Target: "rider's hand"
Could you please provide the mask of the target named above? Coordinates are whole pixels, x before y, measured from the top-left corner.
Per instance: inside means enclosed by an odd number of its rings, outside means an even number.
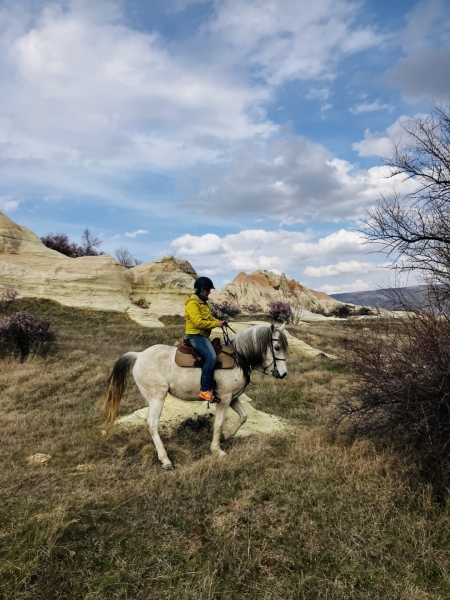
[[[223,326],[228,324],[228,322],[224,320],[225,321],[219,321],[218,326],[219,327],[223,327]]]

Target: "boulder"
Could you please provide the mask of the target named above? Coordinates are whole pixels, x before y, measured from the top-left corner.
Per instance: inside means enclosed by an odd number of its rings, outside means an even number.
[[[202,401],[183,401],[167,393],[160,421],[160,429],[166,433],[171,434],[186,419],[198,416],[211,415],[206,402]],[[246,394],[242,394],[239,398],[243,405],[248,417],[247,421],[238,431],[235,437],[245,437],[253,435],[267,434],[271,435],[284,432],[289,427],[288,422],[281,418],[255,409],[251,403],[251,399]],[[146,421],[148,410],[148,405],[126,416],[119,418],[117,422],[119,426],[146,426]],[[230,427],[239,419],[233,411],[229,410],[225,421],[224,428]],[[211,404],[212,409],[215,410],[215,405]]]

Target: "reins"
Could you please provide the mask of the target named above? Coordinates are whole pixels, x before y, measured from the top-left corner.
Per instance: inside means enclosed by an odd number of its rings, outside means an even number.
[[[275,351],[273,346],[273,342],[278,340],[271,337],[270,344],[272,355],[272,360],[268,365],[264,366],[263,370],[251,367],[250,366],[250,370],[257,371],[265,375],[271,375],[276,378],[280,378],[280,374],[277,365],[277,361],[286,361],[286,359],[280,358],[276,358]],[[227,329],[230,329],[235,335],[236,333],[227,322],[223,327],[223,332],[225,344],[230,346],[233,350],[234,356],[239,365],[239,360],[240,356],[228,333]],[[250,374],[246,375],[247,384],[251,384],[250,378]],[[269,373],[268,371],[273,364],[273,368]]]

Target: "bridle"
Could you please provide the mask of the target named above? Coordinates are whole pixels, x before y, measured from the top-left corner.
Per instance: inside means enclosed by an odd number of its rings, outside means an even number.
[[[252,368],[252,370],[257,371],[265,375],[271,375],[277,379],[282,379],[286,376],[286,372],[282,375],[280,375],[277,364],[277,361],[281,361],[286,362],[286,359],[276,357],[273,342],[278,342],[278,339],[271,337],[270,343],[270,347],[272,354],[272,361],[267,365],[263,367],[263,370],[255,368]],[[236,349],[227,331],[227,328],[236,334],[236,332],[231,328],[229,324],[223,325],[224,339],[226,345],[230,345],[239,360],[239,354]],[[269,371],[273,364],[273,368]]]

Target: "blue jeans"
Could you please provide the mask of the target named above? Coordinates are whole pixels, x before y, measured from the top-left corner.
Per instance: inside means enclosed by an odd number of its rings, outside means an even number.
[[[187,334],[185,336],[190,342],[194,349],[205,359],[205,363],[202,368],[201,385],[201,391],[208,391],[213,389],[214,373],[217,358],[216,357],[216,353],[209,338],[199,334]]]

